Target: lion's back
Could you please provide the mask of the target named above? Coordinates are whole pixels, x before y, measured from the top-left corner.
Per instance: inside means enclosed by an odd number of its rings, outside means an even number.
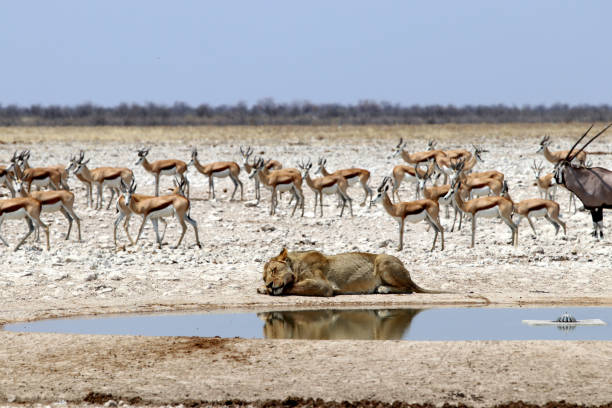
[[[339,290],[350,292],[368,292],[373,290],[378,285],[374,271],[375,267],[376,254],[353,252],[355,253],[346,253],[328,256],[328,260],[327,279],[333,282]]]

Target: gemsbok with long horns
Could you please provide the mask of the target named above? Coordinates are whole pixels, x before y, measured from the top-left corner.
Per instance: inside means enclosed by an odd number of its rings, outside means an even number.
[[[601,167],[592,167],[576,166],[572,164],[573,160],[591,143],[606,131],[612,124],[612,123],[605,127],[578,150],[573,152],[577,145],[587,136],[593,125],[584,133],[572,147],[564,158],[557,163],[554,170],[554,176],[557,184],[564,185],[569,191],[577,196],[583,204],[584,208],[591,213],[594,229],[592,235],[598,238],[603,238],[603,209],[608,209],[612,208],[612,171]]]

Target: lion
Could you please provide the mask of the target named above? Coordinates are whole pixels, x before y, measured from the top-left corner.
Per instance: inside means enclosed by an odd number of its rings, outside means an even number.
[[[265,285],[257,289],[258,293],[272,295],[322,296],[327,297],[344,294],[364,294],[447,293],[423,289],[413,282],[408,271],[397,257],[389,255],[357,252],[345,253],[328,256],[316,251],[289,252],[284,247],[279,255],[271,259],[264,266],[263,278]]]

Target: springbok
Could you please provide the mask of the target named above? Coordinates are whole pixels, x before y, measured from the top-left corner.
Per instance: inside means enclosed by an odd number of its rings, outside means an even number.
[[[29,231],[13,250],[17,251],[34,230],[34,224],[39,227],[42,227],[46,235],[47,252],[50,250],[49,235],[49,227],[40,219],[40,215],[42,208],[41,202],[31,197],[19,197],[15,198],[0,200],[0,229],[4,219],[25,219],[27,223]],[[0,240],[7,246],[9,246],[8,242],[0,235]]]
[[[472,199],[466,202],[461,196],[460,189],[462,184],[460,180],[455,180],[445,198],[453,197],[459,211],[464,214],[470,214],[472,218],[472,226],[471,243],[470,248],[474,247],[476,224],[476,220],[478,216],[489,217],[495,217],[499,216],[510,228],[512,232],[512,245],[518,246],[518,226],[512,221],[513,207],[512,202],[505,197],[495,196],[480,197]]]
[[[397,146],[396,146],[392,157],[396,157],[396,156],[401,154],[401,157],[407,162],[411,164],[416,164],[426,162],[432,159],[442,156],[446,157],[445,153],[441,150],[430,150],[421,152],[409,153],[404,150],[408,142],[403,142],[403,138],[401,138]]]
[[[323,215],[323,195],[337,194],[342,201],[342,208],[339,216],[342,217],[347,202],[348,202],[351,214],[353,217],[352,204],[352,200],[347,193],[348,185],[348,181],[343,177],[341,175],[333,174],[314,179],[311,178],[309,172],[312,168],[312,164],[309,159],[308,163],[303,163],[298,166],[303,171],[302,178],[315,194],[314,203],[314,211],[313,213],[316,217],[317,199],[320,205],[321,218]]]
[[[10,192],[11,193],[11,197],[14,198],[15,196],[15,189],[12,182],[12,178],[11,174],[7,169],[5,166],[0,166],[0,185],[4,185]]]
[[[190,203],[189,199],[184,196],[183,189],[185,181],[181,180],[180,193],[161,196],[147,196],[135,194],[137,186],[133,180],[129,187],[122,183],[122,189],[124,193],[117,201],[117,207],[119,215],[114,224],[114,238],[116,246],[116,231],[117,227],[123,218],[127,216],[124,227],[132,245],[137,243],[141,235],[147,221],[151,221],[155,231],[158,247],[161,248],[162,244],[162,240],[159,235],[158,225],[157,221],[165,217],[175,216],[182,229],[181,235],[174,249],[179,247],[187,230],[186,222],[192,225],[194,229],[197,247],[202,248],[198,233],[197,222],[189,216]],[[130,214],[135,214],[142,215],[143,219],[139,229],[136,241],[132,242],[131,238],[128,231],[128,223]]]
[[[429,179],[433,173],[435,168],[434,162],[432,159],[427,170],[419,168],[418,163],[415,167],[407,165],[402,165],[402,164],[394,166],[392,172],[393,185],[392,192],[392,198],[398,202],[400,202],[399,189],[402,181],[416,182],[415,199],[419,198],[423,182],[421,180]]]
[[[304,197],[302,189],[302,175],[298,172],[294,172],[295,169],[285,169],[269,171],[265,168],[265,164],[262,158],[258,158],[255,163],[248,178],[259,177],[262,184],[271,190],[271,202],[270,215],[274,215],[278,201],[277,192],[292,191],[296,199],[296,202],[291,215],[293,216],[299,204],[302,211],[301,217],[304,215]]]
[[[209,184],[208,197],[209,201],[211,198],[211,191],[212,193],[212,199],[215,199],[214,182],[213,178],[222,178],[229,177],[234,185],[234,189],[230,199],[232,202],[238,187],[240,185],[241,195],[241,200],[243,200],[243,185],[239,178],[240,171],[240,167],[236,162],[230,161],[215,162],[207,164],[202,164],[199,162],[197,157],[198,153],[196,148],[192,148],[192,158],[188,165],[194,165],[197,170],[202,174],[208,177]]]
[[[546,135],[540,142],[540,146],[536,152],[543,154],[546,159],[547,160],[554,165],[565,159],[571,151],[566,150],[554,151],[549,151],[550,140],[550,136]],[[577,162],[583,167],[585,163],[587,158],[587,152],[581,150],[573,159],[577,159]]]
[[[561,226],[566,236],[566,224],[559,218],[560,208],[558,203],[552,200],[534,198],[536,199],[526,199],[519,202],[514,202],[510,196],[509,191],[508,183],[504,180],[504,189],[502,193],[504,197],[510,200],[513,204],[514,213],[518,218],[516,222],[517,228],[520,224],[522,219],[526,218],[536,237],[538,236],[537,232],[530,217],[543,217],[552,224],[555,229],[555,236],[557,235]]]
[[[60,182],[58,185],[63,189],[68,191],[70,190],[69,186],[67,182],[69,175],[64,165],[54,165],[52,166],[42,167],[45,169],[53,169],[58,171],[60,175]],[[20,154],[19,159],[21,165],[21,169],[25,172],[26,170],[31,168],[29,164],[30,154],[30,150],[25,150]]]
[[[78,177],[88,182],[90,186],[95,185],[97,189],[97,197],[95,209],[98,210],[102,208],[103,204],[103,190],[105,186],[111,190],[111,195],[106,209],[109,209],[115,195],[119,196],[120,192],[121,183],[130,184],[134,178],[132,170],[122,167],[100,167],[90,170],[87,166],[90,160],[83,161],[84,156],[84,152],[81,151],[80,157],[75,165],[74,174]]]
[[[541,177],[543,166],[542,161],[539,162],[533,161],[532,169],[534,173],[535,179],[535,184],[537,185],[541,198],[555,200],[557,185],[555,181],[553,173],[548,173]]]
[[[594,229],[592,235],[599,238],[603,238],[603,208],[609,209],[612,208],[612,171],[599,167],[574,167],[571,163],[587,146],[607,130],[612,124],[611,123],[593,137],[580,149],[574,154],[574,150],[579,143],[584,139],[593,126],[593,124],[572,147],[565,158],[557,163],[554,170],[554,176],[557,183],[564,186],[581,200],[586,210],[590,211],[592,218]]]
[[[247,146],[245,150],[241,145],[240,152],[243,159],[243,166],[247,175],[250,174],[252,169],[255,165],[250,164],[249,161],[250,156],[253,154],[253,150],[251,146]],[[269,160],[266,165],[268,170],[277,170],[282,169],[282,164],[275,160]],[[260,181],[258,177],[253,178],[255,186],[255,190],[256,200],[257,200],[256,205],[258,205],[260,201]]]
[[[151,148],[139,149],[138,154],[139,158],[135,165],[142,165],[146,171],[154,175],[155,179],[155,196],[159,196],[159,180],[161,175],[175,175],[179,177],[181,181],[185,183],[186,187],[187,196],[189,196],[189,183],[186,177],[185,173],[187,169],[187,165],[184,161],[173,159],[166,159],[149,162],[146,158]]]
[[[324,158],[319,158],[318,167],[315,173],[326,177],[331,175],[344,177],[350,186],[359,182],[363,189],[365,194],[364,199],[360,206],[364,206],[368,198],[372,199],[373,194],[372,189],[367,185],[370,177],[370,173],[368,170],[360,168],[350,168],[337,170],[332,173],[328,172],[325,167],[328,161]]]
[[[424,199],[408,202],[402,202],[393,204],[387,192],[391,187],[391,179],[388,175],[383,180],[380,186],[377,190],[377,195],[372,201],[373,204],[382,201],[384,207],[388,214],[398,222],[399,226],[399,245],[398,250],[403,250],[403,238],[405,221],[416,223],[425,220],[434,228],[435,235],[431,251],[435,250],[434,249],[439,232],[441,236],[441,250],[444,250],[444,231],[439,219],[439,207],[438,202],[428,199]]]
[[[11,160],[11,164],[7,169],[7,171],[11,171],[15,174],[15,178],[24,181],[27,186],[27,191],[30,192],[32,184],[38,187],[50,187],[57,191],[62,184],[62,176],[59,170],[52,168],[28,168],[23,171],[19,162],[20,158],[14,155]]]
[[[442,150],[446,155],[450,159],[454,161],[461,160],[467,161],[473,156],[468,150],[462,149],[454,149],[452,150]],[[428,145],[428,150],[436,150],[435,145],[436,147],[436,142],[433,140],[429,140]]]
[[[50,213],[59,211],[68,220],[68,229],[66,235],[65,240],[69,239],[70,233],[72,228],[73,220],[76,221],[78,233],[78,241],[82,242],[80,220],[74,211],[74,194],[70,191],[63,190],[45,191],[36,191],[28,192],[25,187],[25,183],[20,180],[16,180],[17,189],[17,193],[23,197],[37,199],[41,204],[41,213]],[[37,228],[36,238],[38,241],[39,233],[39,228]]]

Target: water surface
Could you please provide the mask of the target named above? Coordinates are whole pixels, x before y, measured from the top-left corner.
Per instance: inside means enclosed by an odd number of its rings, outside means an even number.
[[[106,317],[59,319],[52,319],[4,326],[4,330],[20,332],[42,332],[84,334],[163,336],[180,336],[302,339],[325,340],[329,339],[406,340],[612,340],[612,307],[564,307],[560,308],[444,308],[422,309],[343,309],[284,311],[249,313],[212,312],[208,313],[130,315]],[[522,320],[553,320],[568,311],[578,319],[600,319],[609,324],[603,326],[558,327],[554,326],[527,326]]]

